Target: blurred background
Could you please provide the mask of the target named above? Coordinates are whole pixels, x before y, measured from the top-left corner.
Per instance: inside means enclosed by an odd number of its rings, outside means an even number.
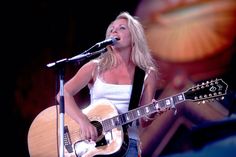
[[[27,134],[34,119],[40,112],[56,103],[54,98],[58,90],[58,73],[53,69],[47,68],[46,65],[57,60],[74,56],[82,52],[98,42],[104,40],[107,26],[121,11],[127,11],[138,17],[144,26],[151,51],[159,66],[159,76],[156,99],[164,98],[181,92],[203,81],[219,79],[223,79],[228,85],[227,93],[223,100],[208,102],[200,105],[192,102],[181,103],[177,108],[177,115],[173,116],[173,112],[169,111],[154,120],[154,122],[140,133],[143,147],[143,156],[166,156],[179,153],[183,155],[187,152],[204,147],[210,142],[222,142],[218,139],[232,137],[233,140],[236,131],[234,117],[236,110],[235,56],[236,46],[236,0],[130,0],[126,0],[74,1],[33,0],[35,1],[19,1],[6,4],[2,26],[4,43],[2,49],[2,82],[2,123],[4,142],[10,156],[28,157]],[[65,71],[65,81],[72,77],[83,63],[66,64]],[[88,89],[85,88],[78,96],[78,102],[82,104],[88,104]],[[229,156],[236,152],[229,153],[236,147],[235,141],[228,150]],[[202,153],[200,150],[194,153]]]

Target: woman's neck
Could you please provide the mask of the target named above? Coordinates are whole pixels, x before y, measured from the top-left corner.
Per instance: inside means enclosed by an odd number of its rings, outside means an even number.
[[[131,64],[133,64],[131,58],[131,50],[129,49],[118,49],[120,50],[115,49],[114,52],[117,59],[117,63],[118,65],[122,64],[128,66]]]

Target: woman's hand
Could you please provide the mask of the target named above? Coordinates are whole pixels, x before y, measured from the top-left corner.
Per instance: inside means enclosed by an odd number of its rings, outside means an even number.
[[[92,125],[86,115],[83,115],[80,119],[79,123],[80,125],[80,132],[83,139],[88,140],[96,141],[98,137],[98,135],[96,127]]]

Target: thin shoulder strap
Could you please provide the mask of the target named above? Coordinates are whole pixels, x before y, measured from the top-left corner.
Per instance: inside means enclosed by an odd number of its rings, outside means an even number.
[[[135,71],[133,83],[132,91],[130,99],[129,108],[129,110],[131,110],[137,107],[139,103],[142,90],[144,80],[145,72],[144,70],[143,70],[137,66],[136,65]]]

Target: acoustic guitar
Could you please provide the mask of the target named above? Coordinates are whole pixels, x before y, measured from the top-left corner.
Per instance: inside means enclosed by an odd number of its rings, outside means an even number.
[[[101,101],[90,105],[82,110],[84,114],[86,114],[91,122],[97,129],[99,136],[96,142],[83,139],[80,132],[80,126],[70,116],[65,113],[64,118],[64,156],[69,157],[82,157],[105,156],[116,156],[120,157],[125,154],[129,143],[126,128],[125,126],[131,122],[153,113],[160,114],[170,109],[176,110],[176,105],[185,101],[201,102],[223,98],[226,95],[228,86],[222,79],[214,79],[216,80],[207,81],[192,87],[185,91],[169,97],[159,100],[154,99],[151,103],[134,109],[122,114],[118,114],[116,107],[108,101]],[[59,105],[55,105],[47,108],[38,114],[36,118],[33,121],[28,132],[28,149],[31,157],[55,157],[59,156],[59,148],[60,144],[59,139]]]

